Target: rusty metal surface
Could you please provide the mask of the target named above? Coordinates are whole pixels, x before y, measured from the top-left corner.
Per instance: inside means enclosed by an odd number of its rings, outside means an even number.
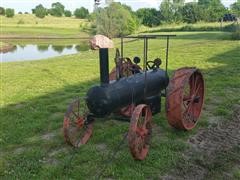
[[[121,77],[127,77],[133,75],[133,70],[141,70],[141,67],[135,64],[133,64],[131,60],[127,58],[128,59],[121,59],[121,61],[119,61],[117,65],[119,69],[120,78]],[[111,72],[110,71],[109,79],[112,80],[116,80],[117,72],[116,68],[117,67],[113,68]]]
[[[65,113],[63,125],[63,130],[65,141],[71,145],[75,147],[78,147],[82,145],[82,144],[86,144],[93,132],[93,122],[88,123],[87,118],[88,113],[84,110],[82,110],[81,104],[82,104],[79,99],[77,100],[76,100],[70,104],[66,113]]]
[[[172,79],[170,81],[167,92],[166,107],[166,112],[169,124],[174,127],[178,129],[190,130],[195,127],[200,116],[204,100],[204,81],[203,77],[201,73],[198,69],[194,68],[185,67],[177,70],[175,72]]]
[[[139,104],[135,109],[132,115],[130,126],[128,134],[128,143],[130,150],[131,153],[134,159],[139,160],[144,160],[148,154],[150,141],[152,130],[152,114],[149,106],[148,106],[144,104]]]
[[[94,50],[101,48],[114,48],[114,44],[112,40],[107,37],[103,35],[95,35],[90,41],[91,48]]]

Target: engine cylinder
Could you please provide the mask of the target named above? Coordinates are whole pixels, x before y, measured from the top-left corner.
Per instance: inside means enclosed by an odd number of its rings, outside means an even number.
[[[164,70],[160,69],[153,69],[155,70],[150,70],[146,72],[146,76],[145,76],[145,72],[135,74],[129,77],[124,77],[117,81],[113,81],[109,84],[105,84],[93,87],[88,91],[86,101],[89,109],[91,113],[92,113],[97,117],[103,117],[115,111],[132,103],[138,103],[144,101],[145,98],[158,95],[160,94],[162,90],[166,88],[169,82],[169,78]],[[146,77],[146,81],[145,82],[145,77]]]

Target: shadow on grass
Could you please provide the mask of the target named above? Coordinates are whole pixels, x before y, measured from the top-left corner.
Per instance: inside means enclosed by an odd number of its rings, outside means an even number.
[[[2,108],[0,114],[3,120],[0,121],[1,131],[1,146],[6,148],[10,145],[27,143],[27,139],[34,136],[43,134],[57,130],[62,127],[63,117],[67,107],[72,100],[78,96],[84,96],[89,87],[99,82],[98,78],[91,81],[75,85],[70,85],[66,83],[66,87],[45,95],[23,102],[6,106]],[[159,124],[163,126],[162,132],[170,134],[159,142],[156,139],[151,151],[151,154],[147,160],[141,163],[133,161],[130,156],[126,147],[117,162],[112,165],[106,172],[108,178],[115,175],[123,177],[131,177],[135,176],[142,177],[149,177],[158,176],[158,174],[173,166],[179,152],[185,148],[178,140],[182,138],[181,134],[171,129],[166,122]],[[235,48],[230,51],[217,55],[207,61],[220,63],[225,65],[218,68],[204,69],[203,71],[207,85],[207,91],[206,95],[208,99],[207,103],[211,103],[213,98],[222,98],[220,106],[215,112],[225,116],[231,109],[233,104],[239,100],[238,92],[240,88],[238,83],[240,70],[238,61],[240,56],[239,48]],[[77,166],[81,165],[81,171],[77,168],[70,169],[69,172],[72,177],[87,177],[93,174],[96,167],[102,163],[101,155],[105,154],[106,149],[99,150],[92,147],[97,145],[89,143],[89,146],[84,146],[75,157],[73,164]],[[44,177],[55,177],[63,175],[62,167],[54,166],[43,166],[38,162],[40,158],[46,156],[38,148],[45,149],[45,144],[32,150],[23,153],[24,157],[23,159],[26,164],[22,163],[20,167],[34,168],[36,170],[30,173],[28,177],[32,177],[32,174],[40,174]],[[102,128],[97,138],[104,142],[109,139],[118,140],[119,137],[109,136],[115,131],[121,132],[127,130],[127,125],[117,127],[113,122],[108,125],[109,129]],[[19,162],[22,162],[22,158],[17,156],[10,160],[16,164],[10,165],[14,168],[19,167]],[[29,169],[19,169],[19,174],[18,178],[24,176],[22,172],[28,172]],[[58,157],[58,159],[64,159],[66,155],[71,156],[71,154],[66,154]],[[122,174],[127,170],[123,168],[128,168],[128,174]],[[101,148],[105,146],[109,147],[105,144],[101,144]],[[31,163],[37,166],[32,167]],[[93,139],[93,143],[97,141]],[[147,168],[150,170],[148,174]]]
[[[24,143],[25,139],[33,136],[37,134],[42,134],[50,131],[55,129],[59,129],[62,125],[64,114],[70,102],[74,99],[78,97],[84,96],[89,87],[99,81],[96,79],[76,85],[70,85],[64,80],[58,79],[58,81],[63,82],[67,85],[64,88],[60,89],[55,92],[50,93],[43,96],[37,97],[27,101],[16,104],[12,104],[2,108],[0,112],[0,116],[5,120],[0,120],[1,132],[1,139],[0,143],[2,147],[3,145],[13,144]],[[52,77],[56,78],[55,76]]]
[[[4,120],[0,122],[1,124],[1,145],[20,143],[24,141],[24,138],[27,138],[39,133],[47,132],[58,128],[62,126],[62,122],[63,116],[69,103],[75,98],[79,96],[84,96],[90,86],[99,83],[99,79],[94,79],[94,80],[76,85],[68,85],[68,82],[63,81],[67,86],[57,91],[43,96],[37,97],[28,101],[10,105],[2,108],[0,113]],[[226,65],[220,68],[210,69],[205,69],[204,73],[207,84],[207,96],[210,94],[215,94],[219,96],[224,96],[233,95],[228,93],[227,89],[234,88],[239,88],[239,84],[235,82],[239,79],[239,74],[240,70],[238,61],[240,56],[240,51],[238,47],[234,49],[225,53],[217,55],[217,56],[210,59],[207,61],[220,63]],[[233,102],[229,101],[228,106]],[[227,105],[224,103],[223,107]]]

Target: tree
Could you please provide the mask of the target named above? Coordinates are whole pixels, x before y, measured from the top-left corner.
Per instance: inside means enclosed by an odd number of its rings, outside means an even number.
[[[88,9],[87,9],[83,7],[79,8],[77,8],[74,12],[75,17],[78,18],[84,19],[88,17],[89,16],[89,12]]]
[[[8,8],[7,8],[5,12],[6,17],[10,17],[9,18],[14,16],[15,14],[15,13],[14,9]]]
[[[211,3],[210,1],[209,6],[207,10],[209,17],[208,16],[208,21],[215,22],[213,21],[218,21],[219,19],[223,17],[223,16],[227,11],[223,4],[222,4],[220,0],[211,0]]]
[[[173,22],[182,22],[183,20],[182,13],[182,9],[184,5],[184,0],[173,0],[172,6],[173,18]]]
[[[231,12],[237,16],[240,17],[240,0],[236,0],[238,1],[234,3],[229,7],[231,8]]]
[[[47,9],[42,6],[44,5],[40,4],[36,6],[35,9],[32,10],[36,16],[36,17],[43,18],[47,15]]]
[[[64,14],[66,17],[71,17],[72,16],[72,12],[68,10],[66,10],[65,9]]]
[[[193,2],[189,2],[191,3],[187,3],[183,6],[182,11],[182,13],[183,21],[189,23],[194,23],[198,21],[199,19],[200,21],[200,10],[198,4]]]
[[[102,34],[111,38],[113,37],[117,37],[127,35],[133,33],[136,29],[136,24],[135,20],[129,11],[125,8],[119,3],[112,2],[108,7],[107,7],[103,9],[99,9],[98,13],[96,17],[96,25],[97,33],[98,33]]]
[[[0,15],[5,15],[5,9],[2,7],[0,7]]]
[[[160,10],[161,14],[163,17],[163,21],[168,22],[168,23],[173,21],[174,11],[173,4],[169,1],[171,0],[163,0],[160,6]]]
[[[151,27],[160,25],[161,21],[161,15],[159,11],[158,11],[154,8],[142,8],[138,10],[137,9],[136,14],[137,16],[140,20],[143,25]]]
[[[50,9],[50,13],[52,16],[61,17],[64,13],[64,9],[65,9],[64,5],[63,5],[59,2],[54,3],[52,4],[52,8]]]
[[[212,0],[198,0],[198,4],[201,6],[208,7],[211,1]]]

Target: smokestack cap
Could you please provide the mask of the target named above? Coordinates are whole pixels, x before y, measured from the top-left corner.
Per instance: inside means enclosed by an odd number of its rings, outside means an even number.
[[[90,40],[91,48],[94,50],[101,48],[114,48],[114,44],[112,40],[107,37],[103,35],[96,35]]]

